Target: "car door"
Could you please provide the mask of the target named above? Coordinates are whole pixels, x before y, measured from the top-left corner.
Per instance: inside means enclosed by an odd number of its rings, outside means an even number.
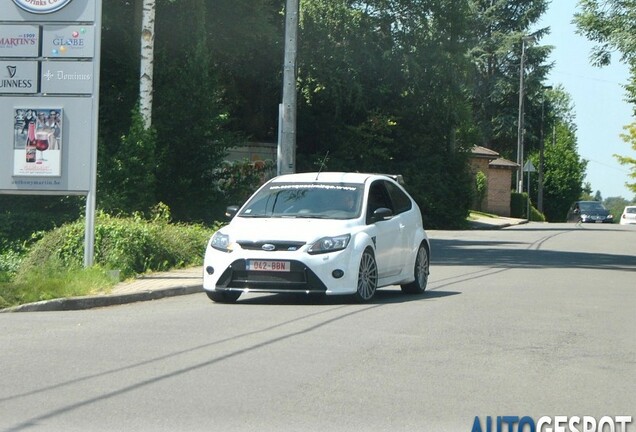
[[[377,180],[371,184],[367,201],[367,224],[374,226],[374,230],[370,231],[374,234],[374,240],[376,247],[376,261],[378,269],[378,276],[380,279],[390,277],[399,273],[401,269],[399,264],[402,245],[402,234],[400,228],[399,222],[394,216],[387,220],[373,220],[373,213],[379,208],[387,208],[393,211],[393,206],[389,194],[383,181]]]
[[[397,250],[398,252],[395,257],[397,269],[397,273],[405,271],[412,272],[410,265],[411,245],[413,237],[418,224],[413,211],[413,203],[406,193],[392,182],[386,181],[385,184],[391,200],[394,217],[394,221],[398,229],[397,233],[398,241]]]

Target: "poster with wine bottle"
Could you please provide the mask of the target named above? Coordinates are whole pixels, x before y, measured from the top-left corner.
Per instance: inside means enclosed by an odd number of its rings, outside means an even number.
[[[63,108],[16,108],[14,119],[14,176],[38,176],[42,177],[61,176],[61,165],[63,144],[62,140],[63,122]]]

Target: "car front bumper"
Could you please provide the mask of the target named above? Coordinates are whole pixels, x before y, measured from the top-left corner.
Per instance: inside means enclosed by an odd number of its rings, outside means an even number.
[[[292,252],[282,251],[269,253],[238,249],[231,252],[222,252],[208,246],[203,267],[203,288],[207,291],[227,291],[283,293],[351,294],[356,292],[359,263],[360,259],[351,247],[339,251],[315,255],[311,255],[301,250]],[[285,262],[289,264],[289,271],[261,271],[249,270],[247,264],[249,260]]]
[[[581,217],[581,222],[584,223],[613,223],[613,218],[608,218],[604,216],[588,216],[584,215],[582,216]]]

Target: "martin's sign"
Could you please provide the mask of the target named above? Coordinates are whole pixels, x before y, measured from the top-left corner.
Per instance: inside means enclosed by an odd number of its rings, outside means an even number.
[[[73,0],[13,0],[16,5],[27,12],[39,14],[46,14],[55,12],[59,10],[65,6]]]
[[[38,25],[5,25],[3,23],[0,27],[0,57],[38,57],[39,53],[40,37],[40,31]]]

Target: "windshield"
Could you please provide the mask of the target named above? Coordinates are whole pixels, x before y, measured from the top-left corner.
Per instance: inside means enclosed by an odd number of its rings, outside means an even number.
[[[581,202],[580,205],[580,210],[583,211],[604,211],[606,210],[602,203],[598,202]]]
[[[357,184],[300,183],[272,183],[258,192],[243,208],[239,215],[243,217],[293,217],[339,219],[350,219],[358,217],[361,209],[363,190],[363,185]]]

